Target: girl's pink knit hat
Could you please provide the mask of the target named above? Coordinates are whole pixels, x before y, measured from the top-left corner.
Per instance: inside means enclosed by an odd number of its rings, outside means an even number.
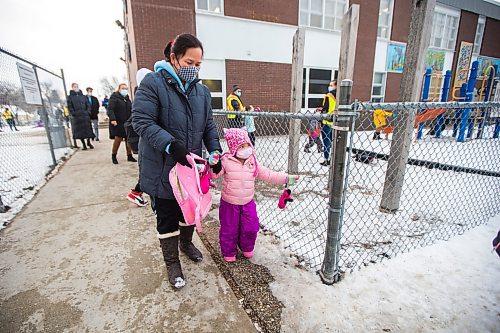
[[[225,138],[231,155],[235,155],[238,148],[243,144],[248,143],[253,148],[247,131],[243,129],[237,128],[230,128],[228,129],[224,128],[223,130],[224,134],[224,138]]]

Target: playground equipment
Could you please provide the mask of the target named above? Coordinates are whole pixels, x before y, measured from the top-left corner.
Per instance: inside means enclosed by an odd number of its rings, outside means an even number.
[[[452,101],[458,101],[469,102],[473,101],[473,93],[477,82],[481,80],[481,86],[478,91],[478,101],[491,101],[496,88],[500,89],[499,79],[495,77],[499,70],[497,65],[487,67],[483,75],[477,77],[478,71],[478,62],[474,61],[472,64],[468,81],[459,87],[454,87],[452,91]],[[484,129],[488,125],[492,111],[490,107],[486,108],[477,107],[475,108],[457,108],[453,122],[453,137],[457,137],[457,142],[463,142],[472,140],[477,127],[477,132],[476,139],[482,139],[484,135]],[[448,95],[450,91],[451,77],[451,71],[447,70],[444,75],[440,73],[433,73],[429,67],[424,74],[421,102],[444,102],[448,101]],[[435,138],[441,138],[444,122],[445,108],[433,108],[435,109],[421,110],[416,115],[414,126],[417,130],[416,140],[422,139],[424,126],[425,122],[436,119],[430,126],[431,130],[428,132],[433,134]],[[496,117],[495,127],[493,137],[497,139],[500,135],[500,117]],[[393,133],[394,126],[388,126],[383,129],[384,134]]]
[[[486,70],[484,75],[476,78],[482,81],[481,87],[479,90],[479,94],[478,101],[490,101],[492,98],[496,74],[498,69],[496,65],[494,66],[489,66]],[[478,131],[476,139],[482,139],[483,135],[483,130],[487,120],[489,120],[490,108],[480,110],[480,108],[476,108],[474,116],[474,120],[470,123],[467,137],[472,138],[477,124],[478,126]]]
[[[441,96],[441,101],[446,102],[448,98],[448,94],[451,80],[451,71],[447,70],[444,76],[439,73],[432,73],[432,70],[429,68],[425,71],[421,102],[437,102],[439,99],[439,89],[441,81],[444,79]],[[418,126],[417,139],[418,140],[422,139],[423,133],[424,123],[429,120],[433,119],[437,117],[437,121],[434,125],[433,131],[436,138],[440,138],[444,121],[444,114],[446,110],[445,108],[437,108],[423,111],[420,111],[417,115],[415,122],[415,126]],[[435,81],[432,94],[429,98],[429,93],[432,79],[436,80]]]
[[[495,78],[498,69],[497,65],[487,67],[485,71],[485,75],[477,76],[478,70],[478,62],[475,60],[472,64],[468,81],[460,87],[455,87],[453,91],[453,100],[469,102],[473,101],[473,93],[477,81],[482,81],[481,87],[479,91],[478,101],[490,101],[497,81]],[[473,109],[474,114],[471,119],[471,108],[461,109],[457,110],[453,133],[454,138],[458,135],[457,142],[464,142],[473,139],[473,135],[477,124],[478,126],[478,131],[476,139],[482,139],[485,127],[488,123],[491,110],[488,108],[478,108]],[[495,134],[500,126],[499,120],[496,119]],[[460,91],[460,96],[456,96],[456,91]],[[492,138],[498,138],[497,133]]]
[[[447,69],[445,75],[438,73],[432,73],[432,70],[429,68],[425,71],[421,102],[437,102],[440,98],[442,102],[446,102],[448,98],[448,93],[450,88],[451,76],[451,71]],[[439,138],[441,135],[444,118],[445,108],[435,108],[433,109],[423,110],[419,111],[415,118],[414,127],[418,128],[417,139],[422,139],[423,133],[424,123],[437,117],[437,121],[434,128],[435,137]],[[384,134],[392,133],[394,128],[393,126],[388,126],[383,129]],[[441,82],[444,82],[441,89]],[[440,88],[441,90],[441,96],[440,93]]]

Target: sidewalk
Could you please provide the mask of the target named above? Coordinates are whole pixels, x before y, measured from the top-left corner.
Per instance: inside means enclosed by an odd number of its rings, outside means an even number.
[[[137,208],[124,199],[137,180],[137,165],[126,161],[124,147],[120,147],[119,166],[111,163],[111,142],[106,138],[107,130],[101,130],[102,143],[95,143],[96,150],[77,151],[56,176],[48,183],[7,228],[0,232],[0,332],[35,331],[58,332],[66,331],[114,332],[256,332],[255,328],[211,258],[197,237],[195,242],[204,255],[204,261],[197,265],[180,255],[187,281],[186,287],[174,293],[167,281],[165,267],[156,235],[154,215],[149,207]]]

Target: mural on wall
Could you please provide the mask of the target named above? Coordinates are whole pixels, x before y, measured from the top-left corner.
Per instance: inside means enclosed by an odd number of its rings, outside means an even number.
[[[403,68],[405,56],[406,44],[394,44],[390,43],[388,46],[387,54],[386,69],[389,72],[403,73]]]
[[[404,64],[405,57],[406,45],[404,44],[389,44],[388,47],[386,67],[387,72],[391,72],[402,73]],[[438,71],[442,72],[444,68],[445,58],[445,51],[428,50],[426,56],[426,68],[431,68],[434,72]]]
[[[489,75],[489,71],[487,67],[497,65],[500,73],[500,59],[488,57],[478,56],[477,60],[478,62],[478,76]],[[498,72],[494,74],[496,75],[494,76],[498,77],[500,76]]]
[[[462,41],[460,45],[460,48],[455,75],[454,83],[453,87],[458,87],[462,86],[462,84],[466,82],[468,77],[469,72],[470,64],[473,48],[473,43],[466,42]]]
[[[427,52],[426,59],[426,68],[431,68],[433,72],[437,71],[442,72],[444,68],[445,58],[445,52],[443,51],[428,50]]]

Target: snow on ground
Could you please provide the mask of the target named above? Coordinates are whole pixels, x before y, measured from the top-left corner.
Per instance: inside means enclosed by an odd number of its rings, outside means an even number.
[[[284,305],[282,316],[282,332],[451,332],[455,333],[484,332],[500,332],[500,258],[492,250],[492,240],[500,228],[500,214],[488,222],[462,235],[402,254],[393,259],[348,274],[338,283],[331,286],[322,285],[318,276],[296,267],[296,261],[285,253],[272,236],[259,235],[253,262],[268,267],[276,280],[271,285],[273,293]]]
[[[0,133],[0,194],[5,205],[11,206],[11,209],[6,213],[0,214],[0,218],[3,225],[9,222],[36,193],[45,182],[52,169],[51,167],[53,163],[46,133],[44,128],[36,127],[19,127],[19,132],[12,132],[8,129]],[[59,162],[63,156],[68,155],[73,151],[69,148],[54,149],[56,158]]]
[[[485,222],[500,211],[500,178],[448,171],[444,171],[415,166],[407,166],[400,209],[396,214],[381,213],[379,209],[388,162],[379,160],[372,164],[364,164],[351,160],[342,233],[341,268],[347,270],[387,258],[423,245],[431,244],[438,239],[446,239]],[[324,156],[316,152],[308,154],[301,150],[299,158],[300,182],[291,189],[296,200],[283,210],[277,208],[278,199],[283,188],[259,182],[256,194],[257,207],[263,229],[271,231],[307,266],[318,270],[323,260],[328,214],[328,168],[319,165]],[[441,140],[427,137],[412,145],[411,158],[500,172],[499,158],[500,140],[484,139],[459,144],[445,135],[451,135],[447,130]],[[258,136],[256,146],[257,158],[262,164],[275,170],[286,170],[288,157],[288,137],[262,137]],[[389,154],[390,142],[384,141],[371,141],[372,132],[356,132],[352,147]],[[300,139],[300,147],[305,145],[308,136],[303,135]]]

